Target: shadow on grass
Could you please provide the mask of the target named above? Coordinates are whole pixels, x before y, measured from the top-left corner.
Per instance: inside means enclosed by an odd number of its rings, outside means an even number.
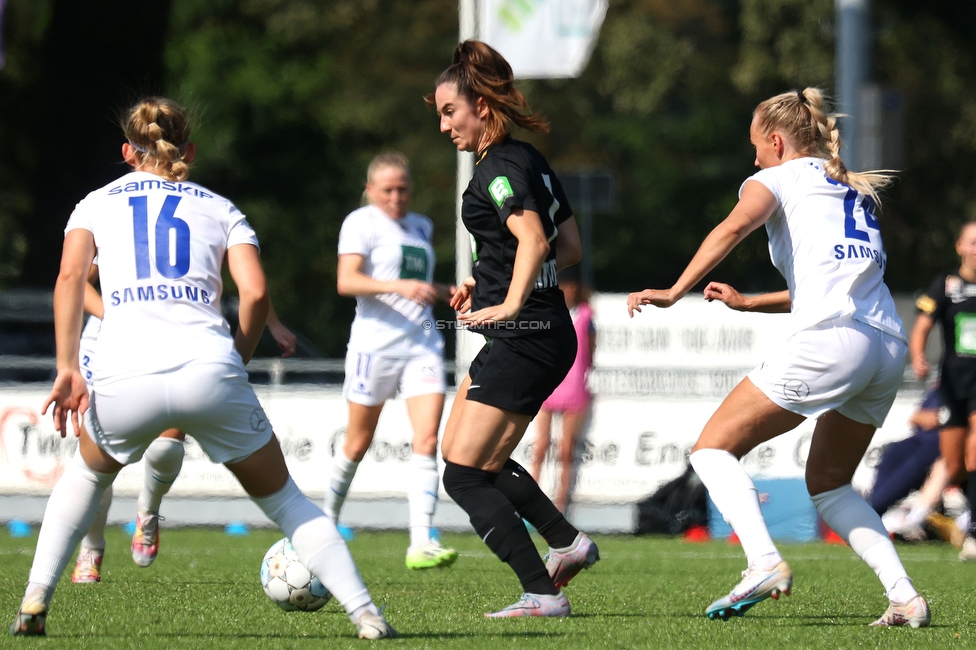
[[[863,625],[867,628],[867,622],[875,620],[872,616],[854,614],[836,615],[819,615],[785,614],[783,615],[746,616],[733,616],[727,619],[716,619],[708,622],[715,625],[733,625],[737,624],[741,625],[762,624],[771,620],[778,621],[780,625],[788,626],[792,625],[798,627],[830,624],[829,621],[844,621],[833,624],[840,626],[854,626]],[[639,614],[573,614],[572,618],[604,618],[627,617],[694,620],[708,620],[705,615],[697,613],[665,613],[659,614],[641,613]]]
[[[276,640],[286,641],[329,640],[334,641],[357,638],[353,635],[311,634],[291,635],[268,633],[153,633],[140,636],[155,638],[241,639]],[[459,632],[457,633],[429,633],[423,634],[399,633],[398,639],[443,639],[447,640],[483,637],[485,633],[475,632]],[[140,635],[124,634],[56,634],[45,638],[62,639],[138,639]],[[548,638],[565,636],[564,634],[545,631],[511,631],[507,632],[491,632],[491,637],[532,638]]]
[[[487,633],[481,632],[458,632],[456,633],[430,633],[422,634],[400,633],[399,638],[404,639],[456,639],[478,637],[484,637]],[[513,638],[524,637],[541,638],[564,637],[564,634],[547,631],[528,631],[518,632],[514,631],[504,632],[499,632],[493,631],[487,634],[490,637],[509,637]]]
[[[779,620],[781,625],[799,627],[824,626],[849,627],[868,627],[869,622],[876,620],[874,616],[862,614],[795,614],[769,615],[761,617],[766,620]],[[757,621],[760,617],[754,617]]]
[[[607,613],[603,614],[589,613],[574,613],[568,618],[575,619],[586,619],[619,618],[645,618],[652,617],[654,616],[643,613]],[[665,616],[661,615],[662,618],[669,618],[682,617],[680,616],[669,615]],[[687,617],[692,617],[689,615],[684,615]]]

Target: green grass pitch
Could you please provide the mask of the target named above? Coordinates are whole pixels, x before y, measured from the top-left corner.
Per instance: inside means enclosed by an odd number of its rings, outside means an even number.
[[[743,618],[724,622],[707,620],[702,610],[732,587],[745,563],[739,548],[720,541],[694,545],[677,539],[595,535],[603,559],[567,587],[573,610],[572,618],[486,620],[482,614],[514,602],[521,592],[510,569],[493,557],[474,534],[448,534],[444,541],[462,553],[453,568],[419,572],[406,570],[403,563],[407,534],[362,532],[349,545],[374,598],[401,635],[399,640],[374,642],[409,648],[750,648],[976,648],[976,565],[959,563],[951,546],[937,543],[898,546],[904,563],[933,608],[933,627],[919,630],[869,628],[867,624],[882,613],[887,604],[877,580],[848,548],[815,543],[781,546],[795,573],[794,596],[757,605]],[[0,638],[0,647],[89,648],[323,648],[363,647],[345,613],[333,602],[318,612],[282,612],[264,596],[257,577],[263,553],[281,534],[261,529],[243,537],[231,537],[216,529],[163,529],[160,555],[152,568],[140,569],[129,560],[128,539],[119,528],[111,528],[101,584],[73,585],[67,571],[52,604],[46,640]],[[14,539],[0,531],[0,602],[7,626],[13,618],[26,581],[36,540],[34,536]]]

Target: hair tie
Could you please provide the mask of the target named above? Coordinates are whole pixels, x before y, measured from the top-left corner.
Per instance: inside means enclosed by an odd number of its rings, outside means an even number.
[[[138,145],[130,139],[128,139],[128,142],[132,148],[144,154],[149,154],[150,152],[148,149]]]
[[[800,90],[796,92],[799,100],[802,104],[807,104],[807,101],[804,95],[804,91]]]
[[[143,147],[137,144],[130,139],[128,139],[128,142],[132,148],[144,154],[148,154],[151,153],[149,149]],[[182,149],[191,142],[189,138],[182,143],[176,146],[177,149]]]

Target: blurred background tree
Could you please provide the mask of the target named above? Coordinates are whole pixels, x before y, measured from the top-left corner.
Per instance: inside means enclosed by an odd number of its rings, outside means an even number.
[[[414,163],[414,209],[434,218],[439,280],[452,280],[454,264],[454,152],[422,98],[450,59],[458,31],[456,3],[430,0],[173,0],[139,4],[121,0],[7,0],[3,29],[7,63],[0,71],[0,288],[53,286],[64,224],[74,204],[89,191],[122,174],[118,114],[142,94],[169,94],[192,109],[200,152],[192,179],[232,198],[257,228],[277,310],[313,347],[332,357],[342,356],[355,303],[335,294],[336,239],[343,216],[359,205],[368,159],[383,150],[402,150]],[[596,217],[593,260],[598,291],[627,291],[671,284],[706,233],[734,206],[739,185],[754,169],[747,129],[754,104],[775,93],[812,84],[833,91],[834,3],[830,0],[613,0],[591,62],[580,79],[519,82],[534,108],[550,118],[552,132],[530,138],[559,170],[610,169],[618,182],[616,210]],[[952,245],[960,223],[976,216],[976,67],[970,39],[976,25],[976,4],[950,1],[874,0],[873,77],[903,102],[905,160],[897,183],[886,195],[882,223],[889,255],[888,282],[896,292],[913,292],[956,261]],[[764,235],[751,236],[713,275],[746,291],[775,290],[786,285],[769,263]]]
[[[4,67],[0,71],[0,288],[12,286],[53,286],[58,271],[63,227],[75,203],[89,192],[122,174],[118,115],[136,97],[165,88],[162,57],[169,26],[169,2],[132,3],[121,0],[81,3],[70,0],[7,1],[3,24],[6,54]]]

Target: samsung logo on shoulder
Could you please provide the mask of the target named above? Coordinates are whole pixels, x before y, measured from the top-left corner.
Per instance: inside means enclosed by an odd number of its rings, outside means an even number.
[[[108,195],[115,195],[126,192],[143,192],[149,190],[159,189],[204,198],[214,198],[214,195],[193,186],[171,181],[149,180],[145,180],[137,182],[133,181],[128,183],[123,186],[115,186],[108,191]]]

